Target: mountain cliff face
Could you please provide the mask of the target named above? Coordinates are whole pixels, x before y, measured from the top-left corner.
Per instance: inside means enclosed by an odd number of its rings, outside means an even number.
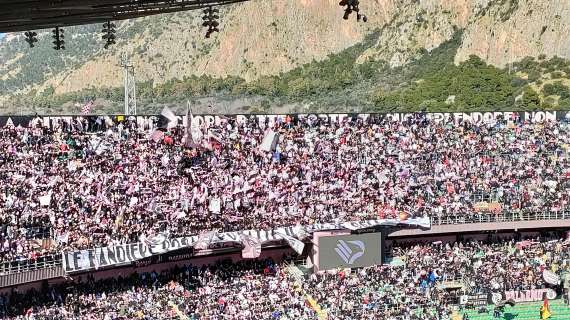
[[[363,41],[364,37],[375,31],[380,32],[376,42],[361,53],[355,62],[360,63],[372,60],[386,61],[392,67],[403,66],[450,40],[457,31],[462,31],[459,47],[454,58],[456,63],[468,60],[470,55],[477,55],[485,62],[502,67],[527,57],[570,57],[570,0],[361,0],[361,9],[368,17],[368,23],[357,23],[353,14],[349,21],[342,20],[342,9],[336,0],[278,0],[266,1],[254,0],[250,2],[221,8],[221,32],[206,40],[201,25],[201,12],[189,12],[157,16],[117,23],[118,44],[104,51],[99,26],[85,26],[66,28],[66,51],[51,50],[50,30],[42,33],[37,48],[29,49],[21,35],[8,35],[0,41],[0,95],[5,97],[18,93],[34,92],[49,94],[60,94],[91,88],[122,86],[122,71],[118,64],[121,53],[126,53],[135,67],[137,81],[152,81],[154,85],[191,75],[236,76],[252,81],[267,75],[278,75],[315,60],[318,61]]]
[[[456,57],[456,61],[464,61],[471,55],[476,55],[497,66],[504,66],[515,61],[519,61],[528,56],[534,56],[545,55],[549,57],[557,56],[566,58],[570,57],[570,1],[560,0],[541,1],[527,0],[491,0],[488,5],[472,16],[472,22],[466,25],[462,45]]]

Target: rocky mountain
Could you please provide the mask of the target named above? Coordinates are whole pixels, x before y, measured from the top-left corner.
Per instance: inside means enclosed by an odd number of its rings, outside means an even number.
[[[342,9],[336,0],[253,0],[249,2],[221,8],[221,32],[205,40],[200,11],[155,16],[117,23],[118,44],[105,51],[100,35],[101,26],[83,26],[66,28],[66,51],[51,50],[51,31],[40,32],[38,47],[29,49],[20,34],[9,34],[0,41],[0,103],[9,104],[15,95],[60,95],[96,88],[116,88],[122,86],[122,70],[118,65],[121,54],[126,54],[135,67],[137,80],[156,88],[172,81],[182,81],[188,77],[206,75],[218,78],[232,76],[242,78],[246,83],[258,83],[271,76],[283,77],[299,68],[329,59],[366,42],[366,46],[349,52],[350,60],[359,65],[374,62],[375,71],[405,67],[453,40],[456,45],[451,58],[456,65],[469,60],[473,54],[488,64],[500,68],[509,68],[528,57],[540,57],[543,61],[555,57],[570,58],[570,0],[361,0],[361,9],[368,17],[368,23],[357,23],[354,16],[348,21],[342,20]],[[377,87],[385,87],[385,83],[377,83]],[[539,93],[543,87],[534,87]],[[390,85],[386,90],[397,89]]]

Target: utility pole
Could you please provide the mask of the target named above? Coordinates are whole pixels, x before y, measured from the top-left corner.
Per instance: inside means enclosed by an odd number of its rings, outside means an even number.
[[[510,57],[508,65],[509,68],[508,73],[510,75],[512,70],[513,60],[513,52],[512,43],[510,39],[509,41],[509,49]]]
[[[134,71],[134,66],[132,66],[125,52],[121,56],[120,66],[124,68],[124,115],[137,115],[136,90],[136,83]]]

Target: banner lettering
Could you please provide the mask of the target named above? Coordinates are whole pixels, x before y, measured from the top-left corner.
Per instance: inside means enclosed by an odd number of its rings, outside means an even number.
[[[59,116],[0,116],[0,127],[44,127],[53,129],[58,128],[65,128],[89,131],[99,131],[109,126],[117,125],[121,123],[143,130],[150,130],[157,127],[161,116],[157,115],[140,115],[134,116],[114,115],[110,116],[98,115],[63,115]],[[370,122],[387,121],[402,122],[410,119],[418,115],[418,113],[383,113],[361,114],[349,113],[345,114],[301,114],[261,115],[255,114],[222,116],[218,115],[192,115],[192,127],[202,127],[217,126],[227,119],[232,119],[241,124],[251,121],[256,121],[260,126],[268,128],[277,122],[285,123],[289,118],[293,124],[302,120],[312,125],[317,122],[338,123],[345,121],[359,121]],[[425,113],[426,118],[438,123],[445,122],[460,123],[464,121],[479,125],[493,122],[502,119],[508,122],[519,121],[527,121],[533,123],[541,123],[547,121],[570,121],[570,111],[534,111],[530,112],[476,112],[454,113]],[[176,123],[183,126],[188,123],[186,115],[176,115]]]

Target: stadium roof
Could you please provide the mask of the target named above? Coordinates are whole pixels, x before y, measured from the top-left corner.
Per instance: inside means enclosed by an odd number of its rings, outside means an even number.
[[[24,31],[74,25],[79,25],[134,18],[158,14],[200,9],[209,6],[221,5],[247,1],[249,0],[121,0],[53,0],[49,1],[43,0],[0,0],[0,32],[11,32]]]

